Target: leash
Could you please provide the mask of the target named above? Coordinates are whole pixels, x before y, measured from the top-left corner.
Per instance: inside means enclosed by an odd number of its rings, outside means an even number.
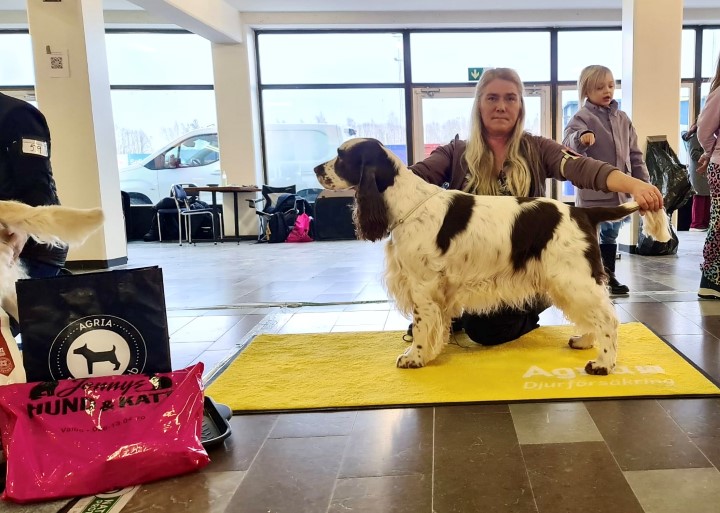
[[[400,219],[391,225],[388,230],[388,233],[391,233],[397,226],[402,224],[419,208],[429,200],[436,195],[445,190],[443,188],[439,188],[437,191],[432,194],[421,201],[414,207],[404,216]]]

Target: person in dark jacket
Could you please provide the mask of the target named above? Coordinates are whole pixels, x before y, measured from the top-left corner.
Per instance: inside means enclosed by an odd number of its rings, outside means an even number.
[[[60,204],[50,162],[51,154],[51,144],[49,127],[44,116],[36,107],[22,100],[0,93],[0,200],[14,200],[33,206]],[[35,278],[49,277],[59,274],[64,267],[67,255],[67,248],[38,243],[24,234],[14,234],[11,243],[19,253],[19,257],[30,277]]]
[[[524,129],[525,110],[523,96],[523,84],[516,72],[508,68],[495,68],[484,72],[477,85],[471,116],[471,130],[467,142],[458,138],[446,145],[438,147],[424,160],[409,167],[418,175],[433,184],[474,194],[537,197],[545,195],[546,179],[569,180],[577,187],[596,190],[622,192],[632,195],[642,210],[659,210],[663,205],[663,197],[659,190],[653,185],[625,174],[612,165],[579,155],[550,139],[529,134]],[[540,297],[534,302],[521,309],[507,307],[489,315],[478,315],[468,312],[453,321],[453,330],[464,329],[471,340],[486,345],[495,345],[515,339],[539,326],[539,314],[549,306],[546,298]],[[407,332],[412,338],[412,324]]]

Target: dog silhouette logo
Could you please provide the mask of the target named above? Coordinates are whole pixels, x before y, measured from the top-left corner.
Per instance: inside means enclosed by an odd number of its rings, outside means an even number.
[[[108,315],[93,315],[81,318],[69,324],[57,335],[50,348],[49,362],[51,375],[54,380],[73,378],[127,374],[137,374],[143,372],[147,358],[146,344],[138,329],[133,325],[120,317]]]
[[[88,372],[89,376],[93,374],[93,364],[106,361],[111,363],[115,366],[113,370],[118,370],[121,365],[116,355],[116,346],[113,345],[112,349],[108,351],[94,351],[88,347],[87,343],[74,349],[72,353],[81,355],[86,359]]]

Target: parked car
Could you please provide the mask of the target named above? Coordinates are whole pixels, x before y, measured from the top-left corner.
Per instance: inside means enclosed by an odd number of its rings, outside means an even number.
[[[193,130],[177,138],[146,157],[120,170],[120,188],[129,194],[131,204],[156,204],[162,197],[167,197],[173,184],[190,183],[201,185],[221,183],[221,166],[217,130],[214,126]],[[313,170],[314,166],[333,157],[341,143],[354,135],[355,130],[331,124],[272,124],[265,127],[266,154],[269,185],[296,185],[297,189],[318,187]]]

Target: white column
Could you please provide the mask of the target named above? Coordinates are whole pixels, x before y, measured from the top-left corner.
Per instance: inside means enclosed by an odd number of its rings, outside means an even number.
[[[681,65],[681,44],[683,13],[683,0],[623,0],[622,7],[623,62],[622,85],[622,108],[630,117],[637,132],[640,147],[645,153],[648,136],[664,135],[676,152],[679,138]],[[620,237],[620,243],[631,247],[637,245],[638,219],[637,213],[623,230]]]
[[[127,263],[127,249],[121,201],[104,33],[103,0],[65,0],[61,2],[44,2],[40,0],[27,0],[27,10],[35,67],[35,88],[39,107],[49,122],[52,145],[51,161],[61,203],[66,206],[87,208],[99,206],[103,208],[106,218],[105,226],[81,247],[71,249],[68,260],[93,266],[106,267]],[[64,71],[51,68],[50,57],[54,54],[64,60]]]
[[[251,44],[223,44],[213,43],[212,47],[218,130],[222,169],[227,178],[227,183],[233,185],[259,185],[263,183],[261,155],[259,151],[260,145],[259,116],[256,99],[257,95],[257,82],[254,70],[254,50]],[[256,213],[245,200],[257,197],[257,194],[240,194],[239,217],[240,236],[256,236],[258,232],[258,222]],[[223,210],[226,233],[233,233],[232,195],[226,195],[223,199],[224,206]],[[253,41],[252,37],[246,37],[246,41]]]

